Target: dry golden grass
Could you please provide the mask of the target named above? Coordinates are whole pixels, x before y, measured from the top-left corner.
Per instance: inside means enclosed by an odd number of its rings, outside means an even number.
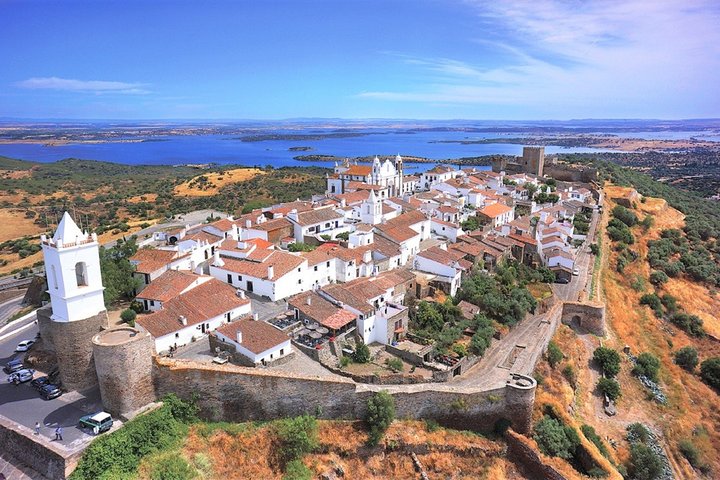
[[[8,240],[20,238],[27,235],[36,235],[42,232],[43,228],[35,224],[33,219],[25,218],[25,209],[3,208],[0,212],[0,242]]]
[[[688,373],[673,363],[673,352],[683,346],[692,345],[699,349],[701,359],[720,354],[720,343],[710,339],[693,339],[666,322],[655,317],[648,307],[638,305],[642,293],[632,289],[630,283],[637,275],[647,279],[650,271],[646,258],[647,241],[658,238],[661,230],[668,228],[683,228],[684,216],[661,200],[648,198],[644,203],[638,203],[639,214],[652,213],[656,224],[644,234],[637,227],[634,232],[637,242],[633,247],[642,257],[629,265],[621,275],[614,270],[616,253],[611,251],[609,264],[604,267],[603,284],[608,318],[612,333],[608,343],[617,349],[629,344],[634,353],[647,351],[657,356],[663,365],[660,372],[661,384],[668,398],[668,406],[661,406],[647,399],[647,392],[629,372],[629,366],[626,362],[618,378],[623,388],[623,397],[618,405],[618,416],[608,423],[642,421],[659,429],[664,436],[664,443],[677,478],[692,478],[698,475],[678,451],[677,445],[680,440],[691,438],[703,454],[705,460],[711,464],[715,473],[720,472],[720,460],[715,453],[720,446],[720,398],[695,375]],[[707,289],[685,278],[671,280],[664,290],[678,298],[679,302],[688,312],[705,318],[713,313],[717,300],[711,297]],[[692,438],[692,432],[697,429],[707,431],[707,436]],[[609,191],[619,187],[607,187],[608,197],[616,196]],[[708,330],[717,328],[714,320],[713,324],[708,323]],[[608,201],[607,211],[613,207],[612,201]],[[648,284],[645,291],[652,292],[652,286]],[[605,245],[610,245],[609,239],[605,237]]]
[[[230,184],[245,181],[253,178],[258,175],[266,174],[263,170],[255,168],[239,168],[220,172],[208,172],[197,176],[175,187],[174,192],[176,195],[185,196],[202,197],[215,195],[223,187]],[[195,180],[202,176],[207,177],[207,182],[208,188],[204,189],[200,189],[197,185],[191,185]]]
[[[418,457],[431,478],[450,478],[459,480],[492,479],[522,480],[527,478],[519,472],[515,466],[504,458],[504,445],[476,435],[441,429],[434,432],[428,432],[423,421],[396,421],[386,433],[386,442],[393,442],[401,448],[396,451],[386,451],[381,448],[370,450],[366,448],[367,434],[361,422],[319,421],[320,453],[308,455],[302,460],[313,473],[313,479],[329,472],[335,466],[341,466],[346,473],[346,478],[373,480],[418,478],[409,452],[415,446],[432,448],[429,452],[422,451]],[[220,429],[209,435],[200,435],[200,427],[192,427],[180,453],[192,464],[196,463],[198,454],[206,455],[212,463],[212,472],[206,472],[205,478],[228,478],[279,479],[283,476],[273,452],[277,451],[271,425],[257,427],[249,426],[243,432],[231,434]],[[150,478],[150,459],[142,463],[139,470],[139,479]]]

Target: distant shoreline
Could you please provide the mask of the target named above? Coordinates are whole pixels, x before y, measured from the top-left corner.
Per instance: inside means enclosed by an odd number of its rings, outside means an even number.
[[[433,159],[425,157],[407,156],[402,156],[403,163],[414,164],[443,164],[466,165],[489,166],[493,158],[506,157],[513,157],[508,155],[486,155],[475,157],[466,157],[442,159]],[[341,163],[347,158],[350,162],[367,163],[372,163],[376,155],[357,157],[342,157],[331,155],[314,154],[312,155],[301,155],[293,157],[296,160],[302,162],[319,162],[332,163],[336,162]],[[396,155],[377,155],[381,160],[388,158],[393,159]]]

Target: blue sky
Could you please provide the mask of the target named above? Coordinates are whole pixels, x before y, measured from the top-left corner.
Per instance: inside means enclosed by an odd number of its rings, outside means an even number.
[[[559,0],[453,1],[370,0],[304,1],[66,1],[0,0],[0,117],[39,118],[166,119],[272,119],[302,117],[468,119],[675,118],[720,117],[720,1],[692,0],[563,1]]]

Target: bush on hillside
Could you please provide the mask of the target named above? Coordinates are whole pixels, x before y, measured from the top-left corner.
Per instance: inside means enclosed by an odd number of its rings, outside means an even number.
[[[636,375],[643,375],[656,382],[658,381],[658,374],[660,366],[660,362],[658,358],[647,352],[642,352],[637,358],[636,364],[631,372]]]
[[[616,401],[621,395],[621,391],[619,383],[615,379],[602,377],[598,381],[597,386],[598,390],[604,395],[605,395],[611,400]]]
[[[546,415],[534,426],[534,433],[533,437],[537,443],[541,451],[546,454],[552,456],[556,456],[565,459],[569,459],[573,457],[577,448],[580,444],[580,440],[578,434],[572,427],[565,425],[559,420]]]
[[[319,445],[317,429],[317,422],[315,418],[309,415],[305,415],[297,417],[278,421],[275,425],[275,433],[280,444],[280,450],[283,461],[286,465],[294,460],[298,460],[317,449]]]
[[[673,314],[670,318],[670,321],[690,335],[696,337],[703,337],[705,334],[703,326],[703,321],[697,316],[682,312]]]
[[[609,377],[615,377],[619,372],[621,359],[619,353],[615,350],[611,348],[601,346],[596,349],[593,354],[593,358],[600,366],[605,374]]]
[[[700,367],[701,377],[703,381],[712,387],[720,390],[720,357],[712,357],[702,362]]]
[[[619,220],[629,227],[635,226],[638,222],[638,218],[636,214],[630,210],[625,207],[619,205],[613,208],[612,213],[613,217]]]
[[[134,323],[137,316],[137,313],[132,309],[128,308],[128,309],[123,310],[120,315],[121,320],[125,323],[129,324],[130,326],[134,326]]]
[[[377,445],[395,418],[395,402],[393,397],[385,391],[382,391],[377,393],[368,400],[367,405],[367,412],[365,417],[365,421],[369,430],[369,436],[368,443],[371,445]]]
[[[357,345],[357,346],[353,356],[353,360],[358,363],[368,363],[370,360],[370,349],[365,343],[361,343]]]
[[[654,480],[658,479],[663,470],[661,458],[653,450],[643,443],[637,443],[631,447],[629,467],[628,471],[633,478],[639,480]]]
[[[548,345],[547,352],[547,358],[548,362],[553,369],[562,361],[563,357],[563,353],[558,346],[554,341],[550,341]]]
[[[665,272],[661,271],[654,271],[650,274],[649,279],[652,284],[656,286],[659,286],[667,282],[669,279],[668,275]]]
[[[686,346],[675,352],[674,357],[675,363],[686,370],[692,372],[699,362],[697,349],[690,346]]]

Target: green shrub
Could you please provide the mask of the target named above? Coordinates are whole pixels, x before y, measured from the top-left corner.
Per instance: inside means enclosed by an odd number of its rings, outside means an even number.
[[[393,358],[391,359],[387,359],[385,363],[393,372],[397,373],[402,371],[404,366],[402,360],[398,358]]]
[[[536,441],[542,452],[551,456],[556,456],[565,459],[569,459],[573,457],[576,449],[580,443],[579,437],[574,429],[565,425],[559,420],[546,415],[534,426],[534,433],[533,437]]]
[[[606,395],[609,399],[614,401],[618,399],[621,395],[621,391],[619,383],[614,379],[601,377],[598,381],[597,386],[598,390],[604,395]]]
[[[354,353],[354,361],[358,363],[368,363],[370,360],[370,350],[368,346],[363,343],[359,343]]]
[[[655,313],[658,318],[662,317],[663,311],[662,306],[662,302],[659,296],[654,293],[642,295],[640,299],[640,304],[649,306]]]
[[[677,351],[674,356],[675,363],[691,373],[699,362],[697,349],[690,346],[686,346]]]
[[[702,362],[700,367],[701,375],[702,380],[709,385],[717,389],[720,389],[720,357],[712,357]]]
[[[286,465],[285,472],[282,478],[284,480],[312,480],[313,476],[312,472],[300,459],[296,459],[291,461]]]
[[[132,309],[128,308],[128,309],[123,310],[120,315],[121,320],[125,323],[129,324],[130,326],[134,326],[135,320],[137,316],[137,313]]]
[[[197,477],[197,472],[190,466],[186,460],[177,453],[170,453],[172,454],[163,455],[159,458],[153,460],[150,472],[150,480],[190,480]]]
[[[441,427],[438,423],[438,422],[432,419],[425,419],[424,424],[425,422],[426,430],[429,432],[434,432],[440,429]]]
[[[593,354],[593,359],[598,363],[605,374],[609,377],[613,378],[620,372],[620,363],[621,361],[619,353],[615,350],[611,348],[601,346],[596,349]]]
[[[670,318],[670,321],[675,325],[683,330],[690,335],[696,337],[703,337],[705,334],[702,319],[695,315],[691,315],[683,312],[673,314]]]
[[[633,437],[637,439],[643,443],[647,443],[650,437],[650,433],[648,429],[643,424],[639,423],[634,423],[628,426],[629,436]]]
[[[547,352],[547,358],[548,362],[553,369],[561,362],[564,356],[562,351],[554,341],[550,341],[548,345]]]
[[[632,371],[633,374],[638,375],[644,375],[657,383],[660,364],[659,359],[653,355],[647,352],[642,352],[637,358],[637,362]]]
[[[563,375],[573,388],[574,390],[577,386],[577,373],[573,366],[568,364],[563,368],[562,373]]]
[[[607,458],[609,458],[609,453],[605,445],[599,435],[597,435],[593,426],[584,423],[581,427],[581,431],[585,437],[597,447],[601,454]]]
[[[348,366],[352,361],[351,357],[344,355],[340,358],[340,362],[339,363],[341,368],[344,368]]]
[[[294,460],[298,460],[317,449],[319,445],[317,434],[317,422],[314,417],[307,415],[303,415],[295,418],[285,419],[276,422],[274,426],[276,435],[281,447],[281,455],[283,460],[287,464]]]
[[[678,444],[678,449],[682,454],[694,468],[701,469],[705,467],[704,462],[702,462],[700,453],[692,442],[692,441],[688,439],[683,439]]]
[[[176,394],[172,393],[167,395],[163,398],[163,402],[166,407],[170,409],[172,416],[179,421],[186,423],[192,423],[198,420],[199,407],[197,405],[197,401],[198,395],[194,393],[192,398],[188,401],[181,399]]]
[[[393,421],[395,417],[395,405],[394,398],[384,390],[377,393],[368,400],[367,405],[367,412],[365,417],[365,421],[369,430],[369,436],[368,443],[371,445],[377,445],[390,425]]]
[[[591,253],[594,255],[599,255],[600,253],[600,246],[596,243],[594,243],[590,245]]]
[[[613,208],[612,213],[613,217],[619,220],[629,227],[631,227],[638,223],[638,218],[636,214],[630,210],[622,206],[619,205]]]
[[[668,275],[665,272],[661,271],[652,271],[649,278],[650,282],[654,285],[659,286],[667,282],[669,279]]]
[[[313,251],[316,247],[305,243],[299,242],[295,242],[288,245],[288,250],[291,252],[308,252]]]
[[[639,480],[654,480],[659,477],[663,470],[661,458],[645,444],[640,443],[632,446],[630,453],[630,459],[628,471],[633,478]]]
[[[452,350],[457,356],[461,358],[466,356],[467,354],[467,348],[462,344],[457,344],[453,345]]]

